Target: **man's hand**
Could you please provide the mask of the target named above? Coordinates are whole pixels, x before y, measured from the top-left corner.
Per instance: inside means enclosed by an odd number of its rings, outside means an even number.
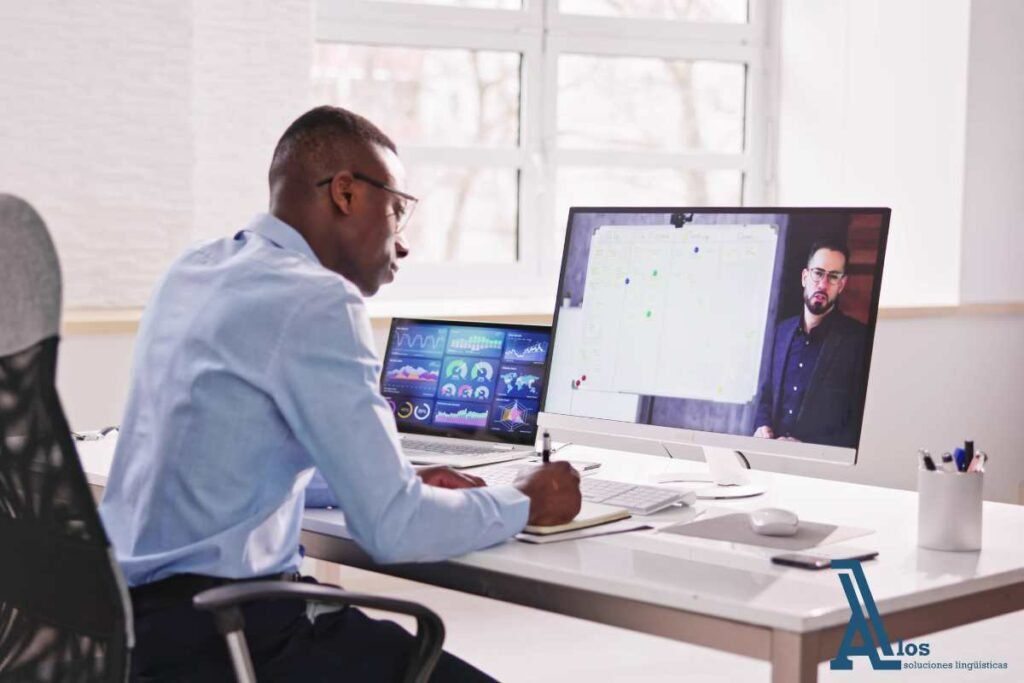
[[[442,488],[456,489],[486,486],[485,481],[479,477],[457,471],[445,466],[432,466],[418,469],[417,473],[425,484]]]
[[[775,437],[774,433],[771,427],[766,425],[764,425],[757,428],[753,435],[757,437],[769,439],[774,439]]]
[[[545,526],[563,524],[570,521],[579,513],[582,501],[579,487],[580,475],[568,462],[561,461],[532,468],[523,468],[514,482],[515,487],[530,498],[528,525]]]
[[[779,439],[777,440],[783,441],[800,442],[800,440],[794,437],[788,436],[782,436],[784,437],[779,437]]]

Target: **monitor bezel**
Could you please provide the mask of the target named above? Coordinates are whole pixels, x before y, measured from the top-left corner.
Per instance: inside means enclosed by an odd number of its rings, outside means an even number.
[[[403,324],[449,325],[484,328],[498,328],[530,332],[547,332],[549,336],[549,345],[544,364],[544,389],[538,405],[538,420],[546,389],[553,338],[551,326],[536,324],[489,322],[457,320],[395,317],[391,320],[385,352],[381,360],[381,369],[378,384],[381,395],[386,399],[390,398],[389,394],[384,393],[384,374],[386,362],[390,355],[396,328]],[[407,423],[399,423],[396,416],[396,426],[400,433],[492,442],[521,446],[535,444],[540,424],[535,424],[532,433],[505,435],[491,430],[485,427],[482,431],[461,430],[457,428],[421,427]],[[491,417],[489,408],[488,423]]]
[[[570,207],[566,227],[552,319],[550,344],[545,371],[546,379],[537,422],[539,428],[545,428],[561,440],[666,457],[703,460],[703,446],[735,449],[760,468],[789,471],[788,464],[802,460],[850,466],[856,465],[863,439],[864,411],[862,411],[857,446],[853,448],[796,442],[784,442],[749,436],[646,424],[548,412],[546,401],[557,340],[558,322],[574,217],[581,213],[655,213],[660,214],[695,213],[766,214],[876,213],[882,215],[875,285],[872,292],[867,331],[863,393],[866,407],[886,250],[891,216],[890,207],[721,207],[622,207],[584,207]]]

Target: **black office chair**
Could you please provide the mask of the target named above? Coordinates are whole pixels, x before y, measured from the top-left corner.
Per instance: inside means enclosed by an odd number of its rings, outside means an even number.
[[[58,260],[44,223],[32,207],[19,198],[0,193],[0,681],[25,681],[86,683],[127,680],[133,637],[130,597],[96,509],[54,386],[59,333],[61,284]],[[196,608],[211,611],[227,645],[239,681],[255,681],[242,630],[244,626],[240,605],[256,600],[286,598],[379,609],[416,616],[418,624],[416,645],[403,680],[426,682],[440,655],[444,637],[443,623],[433,611],[414,603],[349,593],[329,586],[276,582],[249,582],[222,586],[195,596]]]
[[[74,448],[54,384],[60,313],[60,272],[54,248],[39,216],[27,203],[8,195],[0,195],[0,550],[0,680],[83,682],[124,680],[131,643],[131,616],[126,593]]]

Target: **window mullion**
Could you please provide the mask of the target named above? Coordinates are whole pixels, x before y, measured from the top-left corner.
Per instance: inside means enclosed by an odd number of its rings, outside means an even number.
[[[503,167],[520,168],[527,164],[526,152],[520,147],[483,148],[478,147],[438,146],[403,145],[399,151],[402,158],[406,163],[428,165],[453,165],[483,167]]]
[[[639,169],[735,170],[745,174],[743,203],[762,203],[770,199],[772,153],[770,139],[774,128],[777,97],[774,75],[777,68],[778,3],[774,0],[751,0],[749,23],[731,24],[602,17],[560,14],[557,0],[525,0],[522,11],[447,7],[397,2],[318,0],[317,40],[382,47],[441,48],[517,52],[521,55],[520,81],[519,138],[517,146],[488,148],[402,144],[402,158],[412,166],[516,169],[518,173],[518,264],[492,266],[477,264],[409,264],[410,278],[439,291],[467,274],[500,272],[528,277],[522,284],[536,293],[546,287],[543,277],[557,273],[560,246],[552,236],[561,233],[565,216],[556,216],[558,167],[635,167]],[[744,150],[735,153],[675,152],[558,148],[559,57],[564,54],[743,63],[747,66],[744,107]]]

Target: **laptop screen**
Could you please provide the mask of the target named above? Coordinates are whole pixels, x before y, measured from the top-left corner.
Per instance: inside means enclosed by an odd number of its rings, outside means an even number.
[[[390,403],[400,432],[506,442],[516,444],[534,444],[536,436],[538,412],[546,378],[547,358],[550,345],[550,327],[541,326],[454,322],[430,320],[393,319],[380,381],[381,392]]]

